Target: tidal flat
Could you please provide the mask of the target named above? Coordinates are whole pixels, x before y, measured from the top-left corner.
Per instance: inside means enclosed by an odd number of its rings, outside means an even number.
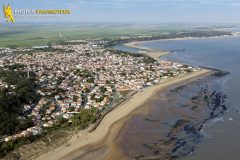
[[[225,103],[226,96],[222,91],[218,90],[212,86],[217,77],[209,76],[208,77],[180,86],[159,92],[150,100],[133,116],[129,120],[122,129],[120,134],[117,139],[117,142],[124,154],[131,159],[169,159],[182,158],[192,154],[204,138],[203,128],[206,122],[212,119],[220,117],[227,111],[227,107]]]

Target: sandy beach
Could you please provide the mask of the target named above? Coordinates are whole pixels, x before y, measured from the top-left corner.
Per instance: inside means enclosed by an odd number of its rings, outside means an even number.
[[[141,92],[139,92],[126,102],[120,105],[112,111],[105,116],[96,130],[90,133],[86,130],[80,131],[71,138],[67,143],[68,144],[63,144],[53,150],[41,155],[37,160],[45,160],[84,159],[88,160],[95,159],[107,159],[123,157],[123,156],[112,141],[118,134],[124,124],[127,120],[127,118],[132,112],[136,110],[140,107],[150,98],[155,94],[160,91],[167,88],[172,86],[185,84],[200,78],[201,77],[211,74],[214,71],[206,69],[201,69],[200,71],[177,76],[166,80],[157,85],[146,88]],[[131,43],[124,44],[129,47],[136,48],[142,50],[142,54],[145,54],[157,60],[159,59],[159,57],[170,53],[140,46],[141,42],[131,42]],[[106,146],[102,147],[103,141]],[[98,145],[101,148],[97,148]],[[108,149],[111,148],[111,150]]]
[[[158,50],[146,47],[144,47],[140,44],[144,43],[148,43],[157,42],[165,40],[169,40],[168,41],[172,40],[176,41],[177,40],[184,40],[201,39],[210,39],[221,38],[236,37],[240,35],[224,35],[222,36],[205,37],[189,37],[181,38],[167,39],[151,40],[145,41],[141,41],[131,42],[123,44],[125,46],[132,48],[136,48],[142,50],[138,53],[141,53],[149,56],[157,60],[159,59],[159,57],[166,55],[171,53],[172,52],[166,51]]]
[[[213,71],[205,69],[200,70],[200,71],[175,77],[159,84],[158,85],[146,88],[141,92],[139,92],[132,97],[129,101],[119,106],[110,113],[106,115],[96,130],[90,133],[86,131],[81,131],[77,134],[72,137],[67,144],[64,144],[58,147],[54,150],[44,154],[36,159],[41,160],[49,160],[70,159],[74,159],[87,152],[80,149],[87,146],[98,142],[102,140],[109,135],[110,128],[117,122],[127,116],[132,112],[137,109],[152,96],[157,92],[161,90],[174,85],[187,83],[204,76],[211,74]],[[107,148],[104,153],[108,154],[107,153]],[[102,157],[97,157],[100,158]]]
[[[149,41],[142,41],[138,42],[134,42],[126,43],[124,45],[131,48],[136,48],[142,50],[138,53],[141,53],[153,58],[157,60],[159,59],[159,57],[169,54],[171,52],[157,50],[145,47],[143,47],[142,48],[141,43],[147,42]]]

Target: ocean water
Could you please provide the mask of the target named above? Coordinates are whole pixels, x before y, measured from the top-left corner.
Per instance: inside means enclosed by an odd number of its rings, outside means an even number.
[[[182,87],[179,91],[174,93],[170,90],[164,93],[158,93],[157,98],[149,104],[150,108],[148,114],[139,114],[133,117],[124,127],[120,135],[120,146],[127,155],[132,158],[141,158],[141,156],[158,156],[164,159],[173,159],[177,158],[191,160],[229,160],[240,159],[240,155],[239,151],[240,145],[240,57],[240,37],[227,37],[223,38],[210,38],[182,40],[163,40],[143,43],[142,46],[171,52],[171,54],[161,58],[167,60],[180,62],[188,64],[211,67],[230,72],[228,76],[218,77],[209,76]],[[201,99],[201,95],[203,91],[210,95],[216,94],[215,98],[208,99],[208,101],[215,102],[209,108],[209,103],[204,102],[205,98]],[[193,96],[199,96],[197,106]],[[134,49],[123,47],[126,50],[134,52]],[[211,108],[213,106],[222,106],[215,110]],[[118,50],[123,48],[121,46],[117,46]],[[123,143],[127,139],[129,144]],[[221,98],[222,104],[218,103]]]

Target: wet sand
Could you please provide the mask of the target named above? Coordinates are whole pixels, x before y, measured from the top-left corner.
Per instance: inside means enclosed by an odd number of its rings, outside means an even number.
[[[210,76],[204,80],[190,80],[185,83],[178,83],[173,86],[164,88],[157,92],[140,107],[121,120],[112,125],[107,136],[103,140],[88,146],[82,148],[82,150],[92,150],[95,152],[88,152],[83,155],[78,157],[80,159],[88,157],[86,160],[94,159],[101,160],[123,159],[124,160],[135,159],[137,154],[140,157],[136,159],[144,159],[144,155],[150,155],[145,159],[159,159],[159,155],[163,160],[172,159],[173,155],[171,155],[171,151],[177,147],[175,155],[176,157],[179,153],[182,156],[189,155],[196,146],[201,140],[200,130],[206,119],[208,119],[212,112],[205,104],[204,95],[202,95],[196,106],[195,100],[191,100],[191,94],[194,94],[201,90],[200,86],[205,86]],[[107,147],[107,151],[96,156],[96,150],[100,151],[100,150]],[[186,137],[186,146],[174,146],[177,144],[182,142]],[[188,128],[186,135],[182,137],[183,128]],[[185,90],[185,95],[179,96],[180,90]],[[188,107],[183,107],[186,99],[187,101]],[[208,93],[212,95],[212,92]],[[152,155],[151,152],[155,152]],[[103,153],[105,157],[102,157]],[[70,157],[66,157],[67,160]]]
[[[142,48],[141,43],[144,43],[144,41],[140,41],[142,42],[135,42],[125,43],[124,45],[131,48],[136,48],[142,50],[138,53],[141,53],[153,58],[157,60],[159,59],[159,57],[169,54],[171,52],[157,50],[145,47],[143,47]],[[147,40],[146,42],[148,42]]]
[[[141,53],[149,56],[157,60],[159,59],[159,57],[172,53],[170,51],[166,51],[154,49],[147,47],[145,47],[141,44],[146,43],[158,42],[164,40],[174,40],[172,41],[181,40],[186,40],[203,39],[213,39],[230,37],[236,37],[240,35],[224,35],[222,36],[205,37],[191,37],[179,38],[169,39],[155,40],[141,41],[131,42],[123,44],[125,46],[132,48],[140,49],[139,53]]]
[[[114,159],[112,158],[120,159],[124,159],[123,155],[115,144],[113,143],[116,137],[120,130],[123,126],[127,119],[130,114],[141,106],[154,95],[158,92],[168,87],[171,87],[175,85],[181,85],[195,80],[201,77],[211,74],[214,71],[203,69],[201,71],[183,75],[178,76],[161,83],[161,84],[144,89],[143,91],[136,94],[127,102],[118,107],[114,110],[108,114],[106,116],[98,127],[94,132],[89,133],[86,131],[79,132],[78,134],[74,135],[68,143],[68,145],[62,145],[57,148],[53,151],[42,155],[41,157],[37,158],[42,160],[77,159],[81,158],[82,159]]]
[[[226,110],[224,94],[214,89],[213,85],[216,79],[212,76],[208,76],[176,88],[170,88],[159,92],[140,108],[140,112],[133,116],[131,118],[121,130],[120,134],[115,141],[124,154],[130,158],[128,159],[148,159],[171,160],[188,156],[194,152],[195,150],[204,139],[202,128],[206,122],[217,117],[221,117]]]
[[[63,144],[52,151],[43,154],[35,159],[41,160],[80,159],[128,159],[124,155],[119,149],[116,143],[113,143],[118,135],[120,130],[131,116],[131,113],[136,110],[152,97],[158,92],[172,86],[185,84],[186,83],[191,82],[204,76],[212,74],[214,71],[206,69],[201,69],[200,71],[186,74],[171,78],[168,79],[155,86],[150,87],[146,88],[141,92],[139,92],[126,102],[122,104],[115,109],[104,117],[104,118],[96,130],[90,133],[87,130],[81,131],[74,135],[67,143],[68,144]],[[133,42],[125,45],[147,51],[143,54],[145,54],[155,59],[157,59],[161,56],[168,54],[170,52],[164,52],[147,48],[138,47],[138,43],[143,43],[141,42]]]

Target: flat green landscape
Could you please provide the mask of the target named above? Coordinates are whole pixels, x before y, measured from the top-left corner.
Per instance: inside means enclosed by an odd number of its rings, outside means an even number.
[[[190,31],[211,30],[215,28],[214,26],[210,27],[198,26],[191,25],[187,26],[175,25],[141,25],[119,24],[71,24],[68,23],[64,24],[16,24],[0,25],[0,47],[15,46],[19,47],[22,46],[29,46],[44,45],[56,42],[60,40],[60,32],[62,32],[64,40],[87,39],[92,38],[102,38],[115,39],[120,37],[124,38],[142,36],[153,36],[174,33],[179,32]]]
[[[127,24],[123,25],[111,24],[67,24],[52,24],[32,25],[21,24],[23,25],[17,24],[12,24],[10,25],[4,25],[0,26],[0,47],[15,46],[27,46],[44,45],[56,42],[60,40],[60,31],[63,35],[63,39],[68,40],[80,39],[99,38],[104,38],[113,39],[121,37],[135,37],[140,35],[143,36],[161,35],[166,34],[183,31],[190,31],[208,29],[197,26],[191,27],[182,26],[166,25],[131,25]]]

